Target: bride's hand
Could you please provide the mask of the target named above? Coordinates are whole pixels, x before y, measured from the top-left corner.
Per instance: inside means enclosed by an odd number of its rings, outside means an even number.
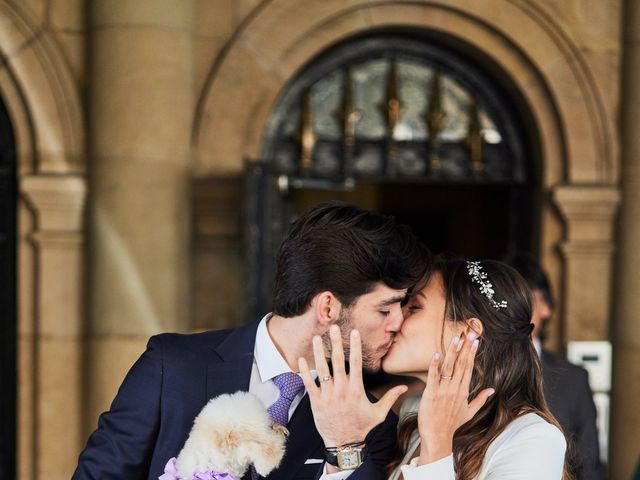
[[[483,389],[471,402],[468,401],[470,383],[479,342],[474,331],[465,338],[455,337],[449,347],[441,368],[441,354],[435,353],[428,371],[427,384],[421,400],[418,415],[418,421],[421,443],[419,464],[430,463],[452,454],[454,432],[462,425],[471,419],[482,407],[494,392],[492,388]]]
[[[362,364],[361,341],[358,331],[352,329],[350,337],[349,375],[345,370],[345,359],[340,330],[337,326],[333,325],[330,329],[331,347],[331,360],[333,368],[333,377],[330,375],[323,346],[320,337],[315,336],[312,341],[316,368],[320,382],[318,387],[311,375],[307,362],[301,357],[298,362],[301,376],[309,396],[317,429],[323,440],[326,447],[333,447],[363,441],[370,430],[382,422],[399,396],[406,391],[407,387],[403,385],[392,388],[376,403],[370,402],[364,389],[362,378]]]

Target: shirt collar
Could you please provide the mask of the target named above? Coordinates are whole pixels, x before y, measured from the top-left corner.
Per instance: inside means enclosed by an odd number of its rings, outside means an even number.
[[[276,347],[267,329],[267,324],[272,315],[270,312],[262,319],[257,328],[256,339],[254,350],[254,357],[260,378],[261,382],[264,383],[271,380],[278,375],[291,371],[287,363]]]

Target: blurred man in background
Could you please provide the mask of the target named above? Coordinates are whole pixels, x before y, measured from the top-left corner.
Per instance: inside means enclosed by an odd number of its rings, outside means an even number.
[[[544,350],[545,327],[553,315],[555,304],[547,276],[539,264],[528,255],[518,255],[507,259],[509,263],[523,275],[533,293],[533,307],[532,322],[534,326],[532,338],[535,347],[541,359],[545,396],[551,411],[574,442],[574,473],[577,480],[599,480],[604,478],[604,470],[600,462],[598,435],[596,424],[596,410],[588,380],[588,371],[571,363],[565,359]]]

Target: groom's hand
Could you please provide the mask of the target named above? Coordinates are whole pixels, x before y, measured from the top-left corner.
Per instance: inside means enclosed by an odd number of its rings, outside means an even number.
[[[315,366],[318,373],[319,387],[313,380],[306,359],[299,358],[300,374],[304,382],[310,400],[316,427],[324,442],[325,447],[329,448],[362,441],[373,428],[384,421],[389,411],[396,401],[408,388],[402,384],[391,389],[376,403],[371,403],[367,397],[362,380],[362,359],[360,334],[357,330],[352,330],[350,336],[349,375],[345,369],[345,359],[340,330],[337,326],[333,325],[330,328],[331,348],[331,359],[333,367],[333,377],[331,377],[322,342],[319,336],[312,338]]]

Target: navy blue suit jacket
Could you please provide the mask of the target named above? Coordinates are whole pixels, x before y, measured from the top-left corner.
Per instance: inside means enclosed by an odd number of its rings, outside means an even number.
[[[115,398],[109,411],[100,416],[97,428],[90,437],[73,476],[73,480],[96,479],[156,480],[163,473],[166,462],[180,452],[190,432],[194,419],[208,400],[221,394],[248,390],[253,362],[253,354],[258,321],[236,329],[207,332],[193,335],[163,334],[151,338],[145,351],[128,373]],[[308,397],[305,396],[289,422],[289,435],[285,456],[279,468],[268,475],[267,480],[294,480],[313,479],[319,477],[321,464],[304,464],[308,458],[323,458],[324,445],[315,427]],[[384,469],[395,450],[397,418],[391,413],[367,438],[369,458],[350,476],[351,480],[381,480],[385,478]]]
[[[600,461],[598,435],[596,424],[596,409],[589,384],[588,371],[564,359],[542,349],[541,358],[545,396],[550,410],[572,440],[574,447],[573,451],[572,468],[576,480],[601,480],[605,478],[604,469]]]

